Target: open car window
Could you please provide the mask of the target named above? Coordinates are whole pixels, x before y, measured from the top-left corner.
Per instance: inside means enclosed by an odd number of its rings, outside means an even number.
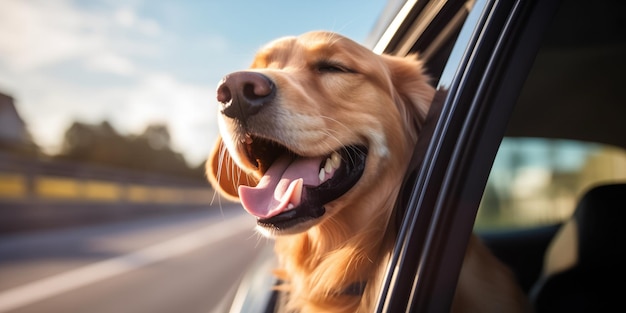
[[[586,1],[520,1],[514,2],[479,1],[426,1],[414,3],[417,12],[397,29],[400,34],[387,41],[389,53],[420,53],[427,58],[427,66],[434,78],[438,91],[416,150],[419,166],[410,190],[404,189],[399,208],[406,211],[378,311],[408,311],[431,312],[448,310],[453,296],[467,238],[475,226],[479,232],[491,230],[502,231],[547,226],[538,232],[542,237],[529,245],[533,250],[524,250],[503,240],[511,237],[485,235],[484,239],[499,257],[511,266],[527,292],[538,277],[545,247],[562,221],[570,217],[581,194],[593,185],[624,180],[624,122],[624,93],[618,91],[623,87],[624,57],[624,19],[618,14],[625,6],[613,0],[590,6]],[[437,28],[438,15],[425,13],[426,8],[438,7],[440,13],[466,10],[459,27],[449,32],[448,40],[431,40],[437,35],[428,32],[429,27]],[[445,18],[452,26],[455,13]],[[413,21],[425,17],[420,23]]]
[[[478,214],[475,227],[479,231],[521,229],[561,223],[571,217],[578,201],[585,192],[597,185],[626,181],[626,150],[618,147],[604,144],[574,140],[524,137],[506,137],[500,147],[489,177]]]

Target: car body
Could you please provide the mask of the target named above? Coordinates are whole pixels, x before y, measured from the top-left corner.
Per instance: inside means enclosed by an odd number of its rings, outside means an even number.
[[[606,0],[596,2],[543,0],[497,1],[486,0],[452,1],[390,1],[368,42],[375,52],[401,55],[419,52],[438,91],[419,139],[396,209],[404,212],[399,233],[378,304],[377,312],[446,312],[450,309],[469,237],[474,230],[499,258],[511,267],[530,299],[534,301],[533,290],[545,276],[544,260],[553,240],[573,213],[577,200],[593,185],[626,181],[625,157],[626,139],[626,98],[624,94],[626,63],[626,19],[620,15],[626,7],[622,2]],[[597,153],[599,144],[615,150],[615,169],[608,170],[611,175],[587,174],[583,184],[566,170],[532,171],[529,167],[513,166],[498,170],[496,157],[507,153],[503,149],[518,149],[543,147],[555,167],[563,167],[578,155],[588,163],[590,152],[581,152],[588,147]],[[521,205],[509,213],[514,223],[499,223],[495,228],[481,222],[482,212],[488,212],[494,191],[509,186],[525,196],[515,196],[510,190],[505,193],[508,203],[520,198],[530,204],[539,193],[544,200],[545,193],[532,185],[536,180],[551,190],[567,190],[566,196],[552,197],[566,200],[566,212],[548,214],[538,209],[526,215],[543,218],[522,218]],[[266,282],[250,289],[250,283],[240,290],[235,311],[262,312],[268,307],[261,304],[271,299],[271,279],[264,278]],[[273,266],[266,262],[264,266],[258,266],[247,281],[259,281],[257,273]],[[501,178],[516,177],[515,186]],[[564,181],[576,186],[554,187]],[[563,152],[553,150],[561,146],[572,148]],[[616,275],[623,275],[624,269],[616,269]],[[250,305],[252,297],[261,302]],[[579,311],[589,310],[588,306],[580,306]]]

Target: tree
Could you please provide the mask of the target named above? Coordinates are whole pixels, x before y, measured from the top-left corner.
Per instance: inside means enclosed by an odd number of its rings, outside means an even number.
[[[62,149],[57,158],[68,160],[106,165],[144,171],[156,172],[169,175],[202,178],[202,173],[195,169],[189,168],[183,156],[171,149],[171,137],[166,125],[159,124],[149,125],[140,136],[122,136],[106,120],[101,124],[92,125],[79,122],[74,122],[66,131]]]

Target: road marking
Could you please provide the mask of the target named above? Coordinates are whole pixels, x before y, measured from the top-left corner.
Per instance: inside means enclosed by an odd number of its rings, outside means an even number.
[[[251,230],[254,226],[249,216],[245,215],[240,215],[233,218],[219,222],[203,228],[131,253],[99,262],[23,285],[0,293],[0,312],[5,312],[34,303],[38,301],[118,275],[161,261],[187,253],[237,234],[246,230]]]

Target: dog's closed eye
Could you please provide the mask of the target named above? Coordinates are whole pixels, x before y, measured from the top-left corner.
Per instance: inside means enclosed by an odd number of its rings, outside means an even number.
[[[323,60],[316,63],[316,68],[319,73],[355,73],[357,72],[342,63],[335,61],[327,60]]]

